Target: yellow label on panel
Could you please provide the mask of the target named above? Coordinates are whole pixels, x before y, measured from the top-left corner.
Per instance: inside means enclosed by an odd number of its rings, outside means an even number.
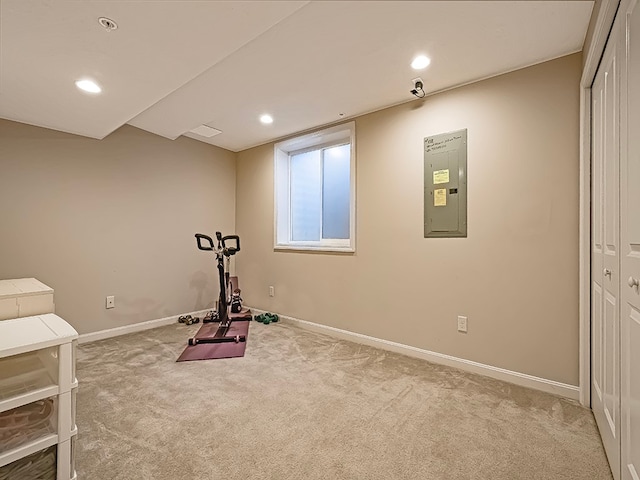
[[[449,183],[449,172],[448,168],[443,170],[438,170],[433,172],[433,185],[438,184]]]
[[[437,189],[435,190],[434,191],[434,206],[446,206],[447,202],[446,195],[446,189]]]

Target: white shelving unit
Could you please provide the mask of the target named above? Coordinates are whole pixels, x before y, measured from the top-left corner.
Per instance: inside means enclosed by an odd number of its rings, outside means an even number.
[[[77,388],[75,368],[75,350],[78,334],[69,324],[55,314],[50,313],[34,316],[0,321],[0,480],[26,479],[76,480],[75,469],[74,449],[77,430],[75,419],[75,403]],[[40,469],[38,474],[31,476],[29,469]]]
[[[31,316],[47,313],[54,313],[54,301],[53,297],[54,293],[53,289],[34,278],[23,278],[21,279],[0,280],[0,320]]]

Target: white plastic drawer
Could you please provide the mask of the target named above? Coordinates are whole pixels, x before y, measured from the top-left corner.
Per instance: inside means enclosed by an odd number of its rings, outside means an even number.
[[[17,460],[10,464],[0,467],[0,480],[57,480],[57,474],[56,455],[57,449],[55,445],[46,449]]]
[[[59,373],[57,347],[51,347],[36,351],[8,357],[0,358],[0,413],[34,401],[43,399],[58,393],[58,377]]]
[[[39,441],[46,437],[57,434],[58,412],[57,397],[41,400],[0,413],[0,458],[12,450],[16,450]]]

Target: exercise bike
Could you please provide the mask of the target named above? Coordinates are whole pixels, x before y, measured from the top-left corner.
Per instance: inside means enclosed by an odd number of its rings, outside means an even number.
[[[216,232],[217,248],[212,238],[203,234],[195,234],[198,250],[212,251],[216,256],[220,288],[220,293],[216,309],[207,313],[202,323],[220,322],[213,335],[199,336],[200,331],[193,338],[189,338],[188,343],[191,346],[202,344],[210,344],[236,342],[234,343],[246,342],[246,335],[227,335],[233,321],[249,321],[253,319],[250,310],[234,309],[239,311],[230,311],[227,293],[230,289],[240,292],[237,286],[237,277],[230,277],[229,272],[230,257],[240,251],[240,237],[235,235],[222,236],[221,232]]]

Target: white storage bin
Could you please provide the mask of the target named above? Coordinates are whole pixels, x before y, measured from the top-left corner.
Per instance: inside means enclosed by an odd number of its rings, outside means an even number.
[[[58,391],[59,369],[57,347],[50,347],[36,351],[0,358],[0,411],[16,407],[18,403],[23,404],[48,397]],[[23,398],[26,394],[36,398]],[[11,405],[12,398],[16,405]]]
[[[54,290],[41,282],[34,278],[24,278],[22,279],[0,280],[0,320],[31,316],[49,313],[54,313]]]
[[[77,430],[75,419],[77,384],[75,377],[75,346],[78,334],[69,324],[54,314],[43,315],[0,321],[0,480],[71,480],[75,478],[73,452]],[[53,464],[51,460],[51,450],[53,454]]]
[[[50,447],[19,459],[8,465],[0,467],[0,480],[57,480],[57,447],[54,445]]]
[[[39,442],[46,437],[58,435],[58,397],[52,397],[34,402],[0,413],[0,459],[8,452],[18,449],[28,444]]]

